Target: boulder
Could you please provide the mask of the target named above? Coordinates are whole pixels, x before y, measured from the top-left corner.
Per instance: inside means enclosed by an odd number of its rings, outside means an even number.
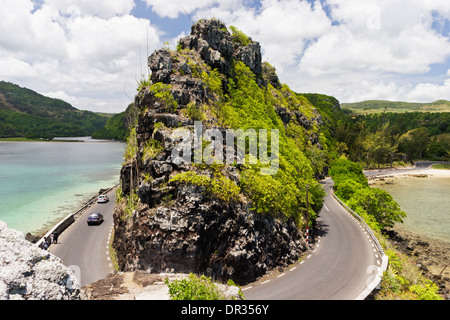
[[[80,289],[79,282],[70,269],[63,265],[61,260],[49,252],[40,248],[34,244],[26,240],[24,235],[20,232],[7,227],[6,223],[0,220],[0,300],[80,300],[85,298],[84,294]]]

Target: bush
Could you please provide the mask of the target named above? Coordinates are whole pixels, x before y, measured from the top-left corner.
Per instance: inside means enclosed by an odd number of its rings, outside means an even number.
[[[177,280],[170,282],[167,278],[165,282],[169,289],[169,295],[171,300],[224,300],[225,298],[215,285],[210,278],[204,276],[198,277],[191,273],[187,279]]]
[[[352,180],[355,182],[359,183],[364,187],[368,187],[367,179],[364,174],[361,165],[358,164],[349,160],[344,157],[342,157],[333,162],[330,169],[330,175],[332,176],[335,183],[335,189],[338,190],[341,183],[347,180]]]
[[[164,149],[159,141],[153,139],[149,139],[146,143],[143,149],[143,153],[142,160],[144,163],[149,160],[154,159],[160,152],[164,150]]]
[[[381,291],[377,294],[376,299],[382,299],[395,300],[399,299],[406,300],[443,300],[438,294],[438,287],[429,280],[423,277],[420,270],[415,265],[407,256],[389,249],[385,251],[389,259],[389,267],[384,273],[381,284]]]
[[[340,199],[344,201],[348,201],[353,195],[355,193],[362,188],[363,188],[363,185],[359,183],[354,180],[348,179],[349,180],[345,180],[339,184],[339,188],[336,188],[336,194]]]
[[[402,218],[406,216],[406,214],[400,207],[390,194],[383,190],[376,188],[368,188],[370,187],[357,190],[347,201],[347,205],[352,208],[356,208],[357,207],[361,209],[366,213],[374,218],[381,228],[390,228],[394,226],[395,222],[403,222]]]
[[[197,186],[205,187],[206,192],[210,195],[224,201],[238,201],[239,199],[240,188],[232,181],[228,178],[219,173],[214,173],[214,178],[210,178],[207,176],[199,174],[193,171],[186,172],[180,173],[171,178],[170,182],[177,182],[196,185]]]
[[[233,26],[230,26],[230,28],[232,32],[232,37],[233,41],[240,44],[244,46],[247,46],[251,41],[248,36],[243,33],[242,31],[237,28]]]
[[[341,158],[333,162],[330,173],[335,183],[336,194],[351,208],[364,218],[369,225],[378,231],[381,228],[393,227],[395,222],[402,222],[406,214],[400,207],[390,194],[383,190],[376,188],[370,188],[366,178],[360,165],[341,157]]]

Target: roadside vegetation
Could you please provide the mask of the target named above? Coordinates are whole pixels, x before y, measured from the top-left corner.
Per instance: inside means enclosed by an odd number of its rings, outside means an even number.
[[[442,297],[437,293],[439,288],[430,280],[424,277],[414,261],[409,257],[399,252],[390,244],[388,239],[383,234],[386,229],[393,227],[394,222],[401,222],[406,215],[400,208],[398,204],[394,201],[391,195],[384,191],[376,188],[369,187],[361,166],[343,157],[333,163],[330,170],[330,174],[335,182],[335,193],[338,197],[363,218],[377,237],[385,252],[389,259],[389,264],[388,268],[384,273],[381,285],[381,289],[374,298],[379,299],[432,300],[442,300]]]
[[[169,289],[169,296],[171,300],[223,300],[227,299],[225,295],[211,279],[211,278],[204,276],[197,276],[191,273],[187,279],[176,280],[170,281],[166,278],[165,282]],[[244,297],[242,291],[239,288],[239,296],[242,300]],[[233,286],[237,286],[230,280],[226,285]]]

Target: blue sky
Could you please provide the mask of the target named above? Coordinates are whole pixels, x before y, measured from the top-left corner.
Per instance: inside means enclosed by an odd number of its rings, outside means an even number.
[[[261,44],[264,59],[276,67],[280,80],[298,92],[314,92],[332,95],[344,103],[372,99],[427,102],[443,99],[450,100],[450,1],[442,0],[194,0],[0,0],[0,80],[9,81],[53,97],[62,98],[80,109],[107,112],[121,112],[134,98],[138,80],[149,75],[145,56],[167,43],[174,49],[178,39],[189,34],[192,21],[214,17],[223,21],[227,26],[234,25]]]

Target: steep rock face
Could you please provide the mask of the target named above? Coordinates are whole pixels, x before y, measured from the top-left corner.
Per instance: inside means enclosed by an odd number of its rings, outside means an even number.
[[[204,190],[198,186],[178,186],[173,205],[169,206],[162,205],[156,208],[137,211],[127,221],[117,221],[123,230],[129,230],[116,235],[116,250],[121,252],[120,266],[121,270],[146,270],[157,273],[162,272],[201,273],[224,281],[231,279],[240,284],[244,284],[256,279],[277,266],[286,266],[297,261],[301,253],[305,249],[294,223],[280,221],[270,217],[266,218],[248,212],[248,207],[243,204],[228,204],[207,197]],[[132,233],[132,241],[129,240]]]
[[[206,75],[216,68],[220,73],[221,88],[226,94],[228,79],[233,64],[240,60],[254,73],[259,86],[272,85],[281,87],[274,70],[263,70],[259,43],[251,41],[246,45],[236,43],[221,22],[214,20],[196,22],[190,35],[179,42],[181,51],[175,52],[164,49],[155,51],[149,58],[152,86],[142,87],[134,100],[139,113],[136,129],[136,153],[121,169],[121,188],[125,196],[121,203],[116,206],[114,217],[115,230],[114,245],[121,271],[145,270],[156,273],[162,272],[201,273],[223,281],[230,279],[241,285],[255,280],[274,268],[295,263],[306,248],[305,240],[293,220],[257,214],[251,210],[252,206],[242,194],[230,201],[211,191],[208,184],[183,183],[171,180],[180,173],[193,172],[207,182],[215,176],[238,185],[241,178],[236,166],[225,165],[216,171],[191,164],[174,162],[172,152],[177,143],[172,132],[179,127],[193,131],[194,123],[192,112],[196,116],[202,105],[207,104],[218,98],[211,90]],[[217,124],[217,120],[209,115],[203,119],[204,129]],[[139,202],[129,206],[132,188],[136,190]]]
[[[77,280],[67,267],[63,265],[59,258],[29,242],[21,232],[8,228],[5,222],[0,221],[0,300],[80,300],[85,298],[84,294],[80,291],[80,287]]]

